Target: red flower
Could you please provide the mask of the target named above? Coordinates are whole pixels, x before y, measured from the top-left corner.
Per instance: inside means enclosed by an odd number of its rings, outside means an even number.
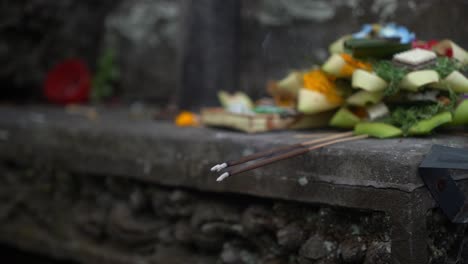
[[[447,48],[445,51],[444,55],[450,58],[454,57],[453,56],[453,49],[451,48]]]
[[[81,59],[69,59],[60,63],[48,72],[44,85],[44,89],[45,97],[51,102],[64,105],[74,103],[83,103],[89,100],[91,77],[87,66]]]
[[[417,48],[429,50],[432,50],[433,46],[437,44],[440,41],[436,40],[432,40],[426,41],[417,40],[412,42],[412,48]]]

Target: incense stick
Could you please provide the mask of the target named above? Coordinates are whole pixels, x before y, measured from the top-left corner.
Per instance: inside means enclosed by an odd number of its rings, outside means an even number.
[[[304,154],[310,151],[334,144],[342,142],[357,140],[367,138],[369,135],[360,135],[356,136],[344,138],[340,138],[320,144],[307,147],[303,147],[289,151],[290,152],[283,153],[273,157],[265,159],[251,165],[246,166],[241,168],[234,169],[228,172],[225,172],[218,177],[217,180],[218,182],[222,181],[228,177],[234,175],[242,173],[251,170],[268,165],[275,162],[293,157]]]
[[[216,165],[211,168],[211,171],[216,171],[218,172],[226,168],[244,163],[250,161],[272,155],[277,153],[295,149],[296,148],[327,141],[334,139],[350,136],[354,133],[350,132],[344,132],[342,133],[335,133],[329,136],[323,138],[315,139],[299,143],[286,146],[272,148],[243,157],[237,160],[231,161],[227,161]]]
[[[321,133],[316,133],[298,134],[297,134],[292,137],[299,139],[315,138],[318,137],[328,136],[336,134],[337,133],[331,132],[325,132]]]

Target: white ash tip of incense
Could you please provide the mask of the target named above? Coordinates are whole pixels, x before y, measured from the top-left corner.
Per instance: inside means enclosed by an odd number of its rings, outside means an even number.
[[[209,170],[213,172],[218,170],[218,167],[221,165],[219,164],[218,164],[214,166]]]
[[[231,175],[227,172],[226,172],[222,174],[215,180],[218,182],[220,182],[224,180],[225,179]]]
[[[215,171],[218,172],[227,167],[227,163],[221,163],[223,164],[218,164],[212,167],[211,170],[211,171]]]

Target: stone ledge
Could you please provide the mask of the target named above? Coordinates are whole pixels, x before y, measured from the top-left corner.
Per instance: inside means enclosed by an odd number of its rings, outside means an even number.
[[[423,263],[427,258],[427,245],[426,214],[435,204],[417,174],[417,167],[432,145],[437,144],[461,147],[468,146],[467,137],[442,135],[430,138],[378,140],[370,139],[334,145],[314,152],[231,178],[220,184],[215,181],[216,175],[209,172],[209,168],[220,161],[232,159],[254,151],[295,142],[294,132],[282,132],[257,135],[250,135],[222,130],[203,128],[176,128],[170,123],[132,119],[126,110],[99,109],[99,119],[93,121],[83,116],[66,113],[63,109],[37,106],[23,107],[1,106],[0,111],[0,160],[27,165],[39,163],[51,164],[59,170],[80,174],[116,176],[175,188],[182,187],[204,191],[245,194],[261,197],[301,201],[309,203],[379,211],[385,212],[391,219],[392,258],[398,263]],[[466,190],[468,186],[468,174],[457,175],[458,184]]]
[[[10,150],[0,153],[5,158],[20,155],[32,155],[61,161],[64,166],[88,172],[101,172],[131,176],[165,184],[192,187],[205,190],[253,193],[267,189],[269,185],[280,183],[284,189],[300,189],[298,179],[305,178],[309,184],[300,188],[307,189],[317,183],[357,188],[391,189],[404,192],[411,192],[424,186],[417,173],[417,166],[433,144],[438,144],[461,147],[468,146],[468,138],[459,136],[440,136],[428,138],[419,138],[382,140],[370,139],[334,145],[314,152],[231,178],[221,184],[214,181],[216,175],[209,173],[209,167],[217,162],[237,158],[247,153],[275,146],[298,142],[293,138],[294,132],[271,133],[259,135],[250,135],[222,130],[203,128],[176,128],[172,124],[147,120],[132,120],[127,112],[120,110],[101,110],[99,120],[92,121],[82,116],[72,115],[61,109],[38,107],[21,108],[17,107],[0,107],[1,148]],[[293,198],[294,193],[283,192],[276,194],[280,198]],[[160,171],[170,171],[171,178],[161,176]],[[458,179],[467,179],[468,175],[461,175]]]

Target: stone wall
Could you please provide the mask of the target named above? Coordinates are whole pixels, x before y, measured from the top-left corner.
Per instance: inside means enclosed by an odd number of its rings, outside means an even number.
[[[0,240],[34,250],[44,250],[49,256],[89,263],[200,263],[253,264],[258,263],[271,264],[288,263],[292,264],[333,263],[391,263],[390,226],[388,217],[383,213],[367,211],[357,211],[276,200],[254,198],[249,196],[203,193],[192,190],[172,188],[112,176],[75,174],[56,169],[53,164],[7,161],[1,163],[0,196]]]
[[[240,20],[236,20],[234,15],[222,12],[223,5],[216,6],[213,0],[196,1],[192,0],[80,1],[9,1],[0,3],[0,32],[3,36],[0,42],[0,81],[10,87],[7,91],[19,95],[27,88],[37,95],[47,69],[65,57],[80,56],[93,66],[101,51],[110,48],[117,50],[118,64],[121,71],[119,91],[124,101],[145,100],[164,106],[169,101],[176,101],[180,88],[190,100],[181,100],[184,105],[195,104],[212,104],[216,98],[212,89],[244,90],[255,98],[265,95],[264,85],[267,80],[282,78],[290,69],[305,68],[326,58],[328,44],[340,35],[358,30],[363,23],[395,21],[412,29],[420,38],[451,38],[462,46],[468,46],[467,18],[464,13],[468,6],[468,1],[416,0],[409,1],[387,0],[337,0],[333,1],[317,0],[260,0],[256,1],[238,0],[240,4],[228,4],[234,8],[240,8]],[[195,21],[188,19],[195,12],[200,18]],[[205,86],[210,95],[199,95]],[[226,36],[226,42],[217,40],[220,34]],[[192,77],[199,75],[200,79],[186,77],[189,70]],[[194,57],[187,56],[187,50],[192,54],[202,54]],[[233,78],[229,76],[233,73],[238,75]],[[230,22],[238,24],[229,27]],[[216,17],[219,13],[228,14]]]
[[[176,88],[180,81],[181,72],[179,60],[183,11],[182,10],[182,0],[124,0],[106,17],[105,24],[103,49],[109,48],[117,50],[118,63],[121,75],[120,80],[121,91],[127,100],[144,100],[162,104],[169,99],[176,96]]]
[[[167,123],[137,118],[122,109],[98,109],[97,119],[51,107],[1,106],[0,112],[0,241],[30,251],[38,251],[55,258],[71,258],[86,263],[171,263],[154,259],[181,257],[180,263],[187,263],[187,259],[200,259],[200,263],[245,263],[246,259],[269,263],[338,263],[358,262],[379,263],[374,257],[388,263],[389,258],[398,263],[459,263],[468,256],[466,225],[454,224],[436,209],[437,205],[418,174],[418,166],[434,144],[456,147],[468,147],[466,137],[446,134],[423,138],[412,138],[381,140],[369,139],[335,145],[234,177],[221,183],[215,181],[217,175],[208,171],[213,164],[272,147],[295,143],[294,132],[274,133],[253,136],[234,132],[204,128],[179,128]],[[468,193],[468,175],[455,171],[453,176],[463,193]],[[315,138],[324,137],[318,131]]]
[[[72,260],[81,263],[162,263],[181,264],[186,263],[259,264],[384,264],[391,263],[391,219],[383,212],[355,210],[334,207],[313,205],[290,201],[267,199],[243,195],[204,193],[191,189],[169,187],[116,176],[71,173],[60,169],[55,164],[36,161],[1,160],[0,168],[0,241],[32,252],[36,252],[59,259]],[[467,225],[451,223],[438,208],[427,212],[428,237],[426,238],[430,264],[461,263],[468,258],[468,236]]]

